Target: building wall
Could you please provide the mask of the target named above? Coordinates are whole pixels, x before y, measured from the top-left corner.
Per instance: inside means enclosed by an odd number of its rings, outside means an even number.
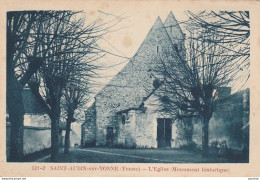
[[[228,148],[237,149],[243,149],[243,136],[247,136],[246,142],[248,143],[249,139],[248,122],[249,124],[249,101],[244,99],[244,97],[249,98],[249,90],[247,89],[242,91],[241,91],[229,96],[222,98],[217,106],[216,110],[213,114],[212,118],[210,119],[209,126],[209,144],[215,141],[226,141]],[[201,133],[202,135],[201,127],[201,123],[198,119],[194,125],[193,141],[201,147]],[[247,94],[247,96],[244,95]]]
[[[23,149],[24,151],[24,155],[26,155],[43,150],[51,147],[51,129],[49,128],[40,128],[24,126],[24,145]],[[11,125],[7,124],[6,129],[6,148],[7,158],[9,158],[10,150],[10,126]]]
[[[24,133],[24,153],[25,155],[28,154],[46,149],[51,147],[51,130],[49,129],[45,129],[29,128],[25,128]]]
[[[46,149],[51,147],[51,120],[48,115],[43,113],[39,114],[33,113],[26,113],[24,116],[24,138],[23,136],[24,145],[23,147],[24,155],[26,155]],[[7,121],[6,128],[6,150],[7,158],[9,158],[10,137],[10,123],[11,122]],[[59,135],[60,141],[59,139],[59,144],[60,146],[64,146],[65,136],[65,130],[61,130]],[[74,140],[74,135],[73,134],[69,137]]]
[[[117,128],[118,126],[117,132],[118,130],[117,137],[117,145],[120,146],[124,146],[125,142],[125,137],[126,139],[125,132],[125,126],[126,128],[125,124],[128,123],[126,118],[127,118],[127,113],[123,113],[125,114],[118,114],[118,123]],[[125,123],[123,123],[123,116],[125,116]]]
[[[125,123],[125,141],[124,146],[129,147],[135,147],[136,145],[136,123],[137,119],[135,118],[137,118],[136,111],[132,110],[128,112],[127,117]]]
[[[127,120],[124,126],[122,123],[122,118],[119,117],[118,125],[119,129],[118,143],[124,146],[129,147],[134,146],[138,148],[156,148],[158,147],[157,136],[157,119],[160,118],[168,118],[173,119],[173,118],[155,110],[158,109],[158,100],[156,96],[152,95],[149,99],[145,101],[144,106],[144,110],[132,110],[127,112],[129,113],[124,113],[128,118],[128,122]],[[175,122],[171,124],[172,132],[172,136],[171,147],[176,147],[177,130],[177,126]]]
[[[95,103],[87,110],[89,111],[85,112],[85,121],[82,125],[81,128],[82,128],[81,133],[81,145],[84,146],[95,146],[96,144],[96,112],[96,108]]]
[[[163,118],[174,119],[168,115],[162,113],[157,111],[159,105],[157,97],[155,95],[151,95],[144,103],[143,109],[134,110],[130,110],[126,112],[118,113],[117,136],[117,140],[118,138],[117,144],[121,146],[127,147],[148,148],[158,148],[157,135],[157,118]],[[175,121],[171,126],[172,130],[172,136],[171,147],[176,147],[177,129]],[[122,116],[125,116],[125,124],[122,123],[123,119]]]
[[[51,125],[51,121],[48,115],[43,113],[38,114],[34,113],[26,113],[24,116],[24,148],[23,146],[24,151],[24,155],[26,155],[52,147],[51,146],[51,128],[50,130]],[[9,158],[10,137],[10,122],[7,122],[6,129],[6,144],[7,150],[6,148],[7,157]]]
[[[178,130],[177,126],[177,122],[175,120],[172,125],[172,138],[171,147],[174,148],[178,148],[179,147],[179,143],[177,137],[177,130]]]
[[[156,74],[157,70],[158,62],[162,58],[168,58],[166,54],[174,54],[176,53],[173,47],[175,43],[180,50],[184,50],[183,42],[185,37],[172,13],[170,13],[163,25],[160,18],[158,17],[145,39],[136,53],[127,65],[95,96],[96,115],[95,113],[96,122],[86,120],[86,122],[82,127],[82,142],[86,141],[91,141],[96,137],[96,145],[106,145],[106,132],[107,127],[111,126],[115,128],[114,135],[114,144],[126,144],[132,145],[137,142],[141,145],[153,147],[157,146],[156,139],[156,131],[157,126],[156,115],[152,114],[152,115],[149,114],[145,116],[138,114],[138,116],[133,112],[129,112],[130,117],[133,120],[123,126],[118,120],[118,112],[130,108],[138,108],[142,103],[145,97],[151,93],[154,88],[153,84],[154,80],[158,78]],[[144,131],[147,134],[140,134],[138,130],[133,128],[135,125],[131,122],[139,123],[139,119],[147,119],[142,121],[144,126],[145,126],[150,130]],[[135,129],[135,134],[138,133],[140,138],[132,138],[133,129]],[[149,143],[144,145],[143,142]],[[142,140],[143,137],[147,140]],[[173,57],[177,58],[176,55]]]
[[[81,143],[81,125],[76,122],[75,122],[71,124],[71,128],[70,139],[70,146],[73,147],[77,144],[78,145],[82,144]]]
[[[138,147],[151,148],[155,148],[157,147],[157,143],[156,139],[157,135],[157,126],[156,115],[152,115],[147,113],[148,112],[137,111],[136,114],[136,137],[136,143]]]
[[[42,114],[44,113],[40,114],[30,113],[26,113],[24,116],[24,126],[39,127],[43,127],[50,128],[51,126],[51,120],[47,114]]]
[[[149,145],[146,146],[149,147],[153,147],[157,148],[158,147],[157,136],[157,119],[159,118],[163,118],[172,119],[173,124],[172,122],[171,126],[172,130],[171,141],[171,147],[174,148],[177,146],[178,146],[177,140],[177,123],[174,121],[175,117],[160,111],[161,107],[160,102],[158,98],[155,94],[156,94],[156,92],[152,95],[145,101],[144,106],[147,110],[146,111],[146,122],[144,127],[145,129],[147,125],[148,126],[147,131],[148,129],[150,137],[149,139],[151,140]]]

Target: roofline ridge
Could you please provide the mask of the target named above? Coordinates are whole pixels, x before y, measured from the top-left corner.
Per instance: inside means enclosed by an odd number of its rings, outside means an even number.
[[[184,37],[185,33],[183,33],[183,32],[179,24],[179,23],[175,17],[172,11],[170,11],[167,17],[163,23],[165,27],[166,20],[167,21],[170,17],[171,19],[171,15],[172,17],[176,22],[176,24],[178,28]]]
[[[157,17],[152,26],[147,34],[139,47],[134,55],[130,58],[129,57],[129,61],[117,74],[111,79],[110,80],[95,96],[96,97],[101,94],[106,87],[110,85],[113,80],[119,73],[123,72],[126,66],[130,63],[131,63],[131,62],[138,53],[138,52],[144,43],[150,33],[154,27],[157,21],[159,21],[161,24],[163,28],[163,30],[164,28],[166,32],[168,36],[169,36],[166,30],[163,22],[162,21],[160,16],[157,16]]]

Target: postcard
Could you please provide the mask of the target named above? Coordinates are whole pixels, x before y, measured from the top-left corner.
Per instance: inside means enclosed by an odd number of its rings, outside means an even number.
[[[0,176],[5,177],[134,177],[259,177],[260,158],[259,111],[259,83],[260,12],[259,1],[187,1],[132,0],[91,1],[69,0],[27,1],[11,0],[7,2],[2,1],[0,21],[1,47],[1,137]]]

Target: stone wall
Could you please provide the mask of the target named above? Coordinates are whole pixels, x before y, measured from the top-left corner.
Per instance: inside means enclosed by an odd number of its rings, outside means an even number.
[[[162,58],[168,58],[167,55],[176,53],[173,47],[176,43],[179,49],[184,50],[183,43],[185,37],[172,13],[171,12],[164,23],[162,23],[161,19],[158,17],[137,52],[126,66],[96,95],[95,99],[96,115],[95,113],[96,122],[86,120],[86,121],[82,126],[82,144],[86,141],[93,141],[94,137],[96,140],[96,145],[106,145],[107,127],[114,127],[114,144],[127,144],[130,146],[138,143],[142,146],[157,147],[156,136],[156,116],[152,115],[144,115],[139,112],[129,112],[129,117],[132,121],[124,125],[120,124],[120,120],[118,118],[118,112],[131,108],[138,108],[143,102],[145,97],[146,97],[151,93],[154,88],[153,84],[154,80],[158,78],[157,70],[158,62]],[[145,134],[139,134],[140,138],[136,138],[132,137],[139,131],[134,126],[136,127],[136,123],[140,123],[139,120],[144,124],[142,124],[146,129]],[[146,140],[142,140],[143,137]]]
[[[152,115],[147,112],[137,111],[136,114],[136,137],[136,141],[137,147],[150,148],[156,148],[157,146],[156,135],[157,137],[157,126],[156,115]]]
[[[249,139],[249,130],[248,132],[249,126],[249,101],[244,100],[245,94],[248,99],[249,97],[249,91],[247,88],[246,90],[240,91],[236,93],[221,99],[217,106],[216,110],[213,115],[209,123],[209,144],[215,141],[226,141],[228,148],[237,149],[243,149],[243,136],[246,136],[245,143],[248,143]],[[194,122],[194,126],[193,141],[201,147],[201,122],[198,120]]]
[[[172,119],[173,124],[172,122],[171,126],[172,130],[171,146],[172,148],[179,147],[177,131],[177,124],[174,120],[176,119],[173,116],[165,113],[160,110],[162,106],[160,103],[160,101],[157,96],[155,90],[154,94],[149,97],[144,103],[144,107],[147,109],[146,114],[146,124],[148,124],[150,134],[152,134],[152,138],[149,139],[153,139],[149,145],[146,146],[149,147],[158,147],[157,140],[157,119],[159,118],[163,118]]]
[[[127,117],[125,123],[125,141],[124,146],[127,147],[136,147],[136,114],[135,110],[132,110],[128,111]]]
[[[126,123],[127,119],[127,113],[122,113],[118,114],[118,123],[117,128],[118,126],[117,140],[118,140],[117,142],[118,146],[124,146],[125,142],[125,125],[127,122]],[[124,121],[123,119],[124,117]]]
[[[87,147],[91,146],[95,146],[96,144],[96,107],[94,102],[91,107],[85,112],[85,122],[82,124],[81,129],[82,127],[81,134],[81,146],[87,146]]]
[[[118,126],[117,118],[115,118],[117,112],[127,109],[132,108],[138,108],[142,104],[144,97],[147,97],[152,91],[154,89],[153,84],[155,77],[156,72],[154,70],[156,65],[158,65],[159,55],[172,54],[173,49],[172,46],[172,42],[160,18],[158,18],[151,29],[144,41],[140,47],[137,52],[127,65],[110,81],[110,83],[101,90],[96,97],[96,109],[97,107],[96,118],[97,133],[96,135],[97,145],[105,145],[106,141],[106,129],[108,125],[113,126],[118,129],[117,124]],[[118,131],[115,132],[115,137],[119,136],[118,135]],[[116,142],[118,138],[115,138],[115,144]],[[163,51],[163,53],[159,52]]]

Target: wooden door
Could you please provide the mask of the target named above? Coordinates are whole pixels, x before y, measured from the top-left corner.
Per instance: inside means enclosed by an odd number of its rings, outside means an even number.
[[[113,134],[113,127],[107,127],[106,143],[108,146],[112,146],[113,144],[114,135]]]
[[[171,147],[172,127],[171,129],[172,122],[171,124],[171,119],[162,118],[158,118],[157,121],[157,135],[158,147]]]

